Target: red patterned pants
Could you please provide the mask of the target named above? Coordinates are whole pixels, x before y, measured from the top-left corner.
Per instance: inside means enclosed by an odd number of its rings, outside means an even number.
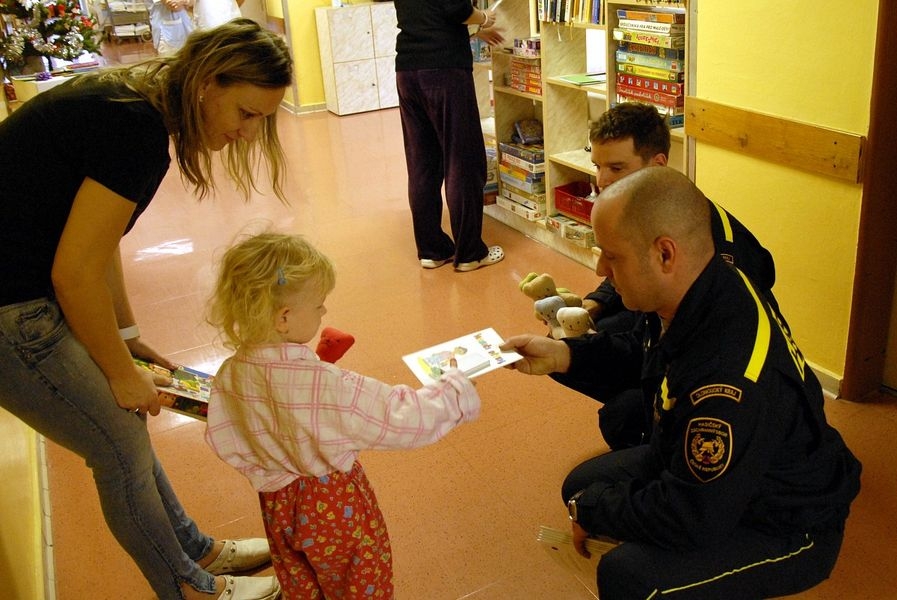
[[[272,562],[281,586],[284,600],[338,599],[349,600],[383,599],[390,600],[394,597],[390,541],[385,523],[371,486],[360,464],[356,461],[350,473],[335,472],[322,477],[301,477],[277,491],[259,493],[264,523],[271,550]]]

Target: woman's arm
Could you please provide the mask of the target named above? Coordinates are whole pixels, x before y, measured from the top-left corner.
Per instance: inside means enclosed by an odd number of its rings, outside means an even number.
[[[111,273],[118,269],[120,282],[120,258],[117,253],[118,244],[135,208],[135,204],[90,178],[86,178],[76,196],[56,251],[51,276],[57,299],[65,315],[67,324],[105,375],[119,406],[126,409],[158,414],[160,407],[151,373],[138,368],[133,361],[129,350],[119,333],[115,295],[124,296],[124,288],[117,289],[109,282],[116,279]],[[130,317],[130,305],[119,307],[123,317]]]

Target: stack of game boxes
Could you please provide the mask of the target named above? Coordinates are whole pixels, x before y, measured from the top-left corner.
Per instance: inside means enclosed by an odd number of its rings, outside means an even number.
[[[682,127],[684,118],[685,50],[685,14],[680,10],[638,10],[621,8],[616,11],[618,26],[613,29],[613,36],[618,45],[615,55],[616,69],[616,102],[635,101],[652,104],[666,116],[671,127]]]
[[[500,190],[496,202],[502,207],[531,221],[544,220],[546,213],[544,147],[540,144],[526,144],[514,142],[499,142],[500,162],[499,166],[500,176]]]
[[[516,90],[541,96],[542,86],[540,56],[540,38],[519,38],[514,40],[513,55],[510,61],[509,70],[506,77],[506,85]]]

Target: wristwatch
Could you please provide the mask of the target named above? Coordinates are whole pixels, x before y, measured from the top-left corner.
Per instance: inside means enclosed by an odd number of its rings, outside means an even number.
[[[568,501],[567,504],[568,514],[571,521],[578,524],[578,511],[577,502],[585,490],[581,490],[573,495]]]

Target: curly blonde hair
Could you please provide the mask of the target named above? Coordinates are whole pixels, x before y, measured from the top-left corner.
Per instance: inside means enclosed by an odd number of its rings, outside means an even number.
[[[246,345],[265,343],[277,339],[274,333],[275,314],[284,304],[286,298],[298,293],[331,293],[335,284],[335,272],[331,261],[301,236],[268,232],[249,237],[229,248],[222,259],[214,291],[210,302],[207,321],[219,330],[227,347],[233,349]]]
[[[247,84],[270,89],[286,88],[292,83],[293,63],[286,43],[276,34],[263,28],[250,19],[238,18],[214,28],[194,31],[176,55],[160,56],[132,65],[105,69],[94,75],[102,80],[123,83],[136,92],[160,112],[173,141],[182,178],[191,184],[201,199],[215,187],[212,166],[213,151],[209,150],[204,139],[200,97],[203,86],[211,80],[223,87],[239,84]],[[258,138],[252,142],[240,139],[229,144],[223,161],[230,179],[248,200],[251,190],[257,190],[257,167],[260,158],[266,158],[267,170],[274,192],[280,200],[286,203],[283,187],[285,174],[285,156],[278,137],[275,112],[264,119]]]

